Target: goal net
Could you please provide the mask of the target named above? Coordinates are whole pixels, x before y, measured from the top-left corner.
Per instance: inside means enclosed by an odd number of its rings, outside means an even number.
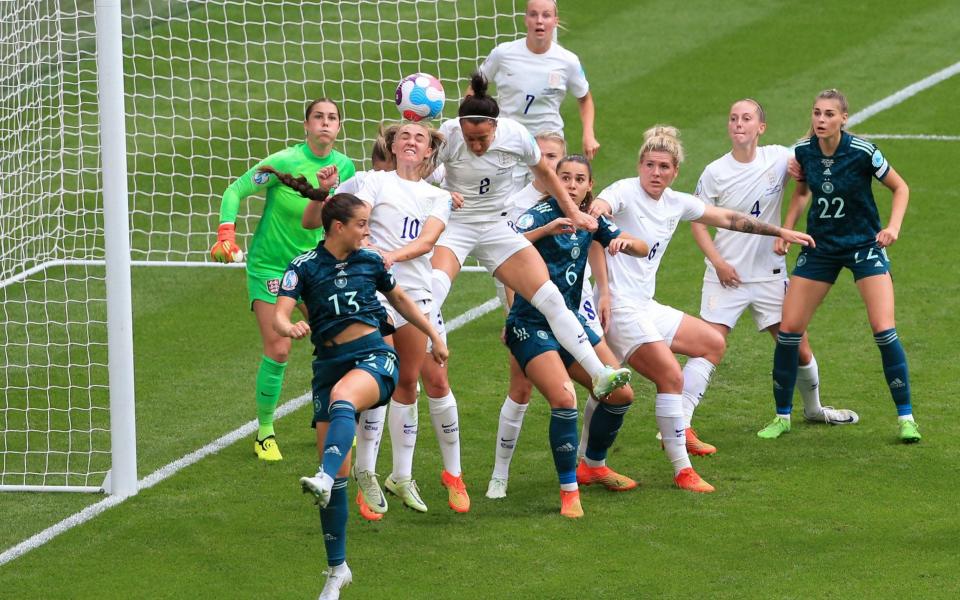
[[[218,222],[220,196],[228,185],[257,161],[303,139],[303,111],[307,101],[321,96],[335,99],[342,109],[342,129],[337,148],[353,159],[359,169],[369,167],[370,144],[381,121],[398,119],[393,92],[401,77],[419,71],[434,73],[444,84],[449,101],[443,115],[453,116],[467,76],[496,44],[521,36],[524,0],[201,0],[112,0],[121,4],[130,253],[134,265],[207,265]],[[95,0],[0,0],[0,282],[0,378],[0,489],[100,490],[111,467],[110,404],[107,347],[107,279],[104,266],[103,157],[99,109],[97,20]],[[244,200],[237,225],[238,239],[246,249],[262,208],[262,197]]]

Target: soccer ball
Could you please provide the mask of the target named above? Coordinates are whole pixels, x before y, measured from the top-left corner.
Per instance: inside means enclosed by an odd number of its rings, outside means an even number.
[[[445,101],[445,94],[441,82],[431,75],[423,73],[418,73],[405,77],[396,88],[396,104],[403,118],[413,121],[417,121],[434,118],[440,115]]]

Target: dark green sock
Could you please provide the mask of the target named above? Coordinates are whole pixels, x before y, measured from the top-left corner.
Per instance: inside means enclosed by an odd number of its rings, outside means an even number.
[[[274,434],[273,424],[274,414],[278,402],[287,363],[280,363],[264,355],[263,354],[257,375],[256,384],[256,392],[257,414],[259,425],[258,439],[262,440]]]

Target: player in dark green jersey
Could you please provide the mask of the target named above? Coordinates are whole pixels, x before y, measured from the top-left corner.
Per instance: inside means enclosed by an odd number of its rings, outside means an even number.
[[[399,287],[378,252],[363,247],[369,235],[370,206],[352,194],[338,194],[325,201],[326,191],[310,190],[311,197],[323,202],[321,218],[326,237],[315,249],[294,258],[283,275],[272,323],[275,333],[285,339],[301,339],[309,335],[315,347],[313,366],[313,419],[321,464],[315,476],[299,478],[303,491],[314,495],[318,504],[328,565],[327,580],[321,597],[339,598],[339,589],[351,583],[352,573],[346,563],[346,526],[348,514],[347,480],[358,412],[388,402],[398,380],[397,353],[384,342],[381,331],[386,322],[386,312],[377,297],[377,292],[382,293],[399,314],[430,338],[434,360],[443,363],[449,357],[444,343],[411,298]],[[310,321],[291,322],[291,315],[299,300],[306,305]]]
[[[314,185],[318,185],[316,173],[324,167],[336,165],[341,181],[349,179],[356,171],[351,160],[332,148],[340,129],[340,112],[336,104],[327,98],[313,100],[306,108],[304,121],[305,141],[271,155],[255,165],[226,189],[221,202],[218,240],[211,250],[212,257],[220,263],[241,262],[243,254],[235,240],[235,222],[241,200],[253,194],[265,193],[265,203],[263,213],[255,231],[247,257],[247,280],[250,305],[257,319],[263,345],[263,353],[257,375],[255,395],[259,428],[254,447],[256,455],[262,460],[275,461],[283,459],[276,442],[273,424],[274,412],[278,402],[291,341],[275,333],[271,327],[274,306],[284,269],[292,258],[315,247],[323,238],[322,230],[307,230],[302,227],[301,219],[308,200],[293,190],[279,183],[276,178],[261,170],[266,165],[282,172],[305,177]]]
[[[809,189],[814,199],[807,216],[808,233],[815,237],[816,247],[803,249],[797,260],[784,301],[780,331],[774,357],[773,386],[777,416],[757,435],[771,439],[790,431],[789,417],[798,368],[798,350],[801,338],[814,314],[844,267],[850,269],[867,309],[868,318],[881,354],[885,377],[897,409],[900,439],[906,443],[918,442],[922,437],[913,418],[907,360],[895,327],[894,292],[886,248],[897,241],[909,198],[909,188],[875,145],[843,130],[848,114],[847,100],[838,90],[832,89],[819,93],[813,105],[811,135],[795,145],[795,157],[802,171],[800,184]],[[879,181],[893,193],[891,214],[886,227],[882,227],[871,187],[873,178]],[[802,195],[801,202],[792,202],[784,225],[791,228],[803,210],[806,198]]]
[[[549,439],[560,484],[561,514],[572,519],[583,516],[577,481],[587,484],[598,483],[619,491],[635,488],[636,482],[613,471],[605,465],[606,452],[614,441],[633,398],[632,389],[626,385],[601,398],[593,417],[587,459],[594,462],[592,467],[584,463],[577,467],[577,405],[571,377],[591,391],[591,377],[558,342],[545,316],[529,302],[518,294],[515,298],[506,321],[505,340],[512,354],[511,362],[517,365],[544,396],[551,407]],[[612,255],[619,252],[639,257],[645,257],[649,249],[644,242],[623,234],[613,223],[600,216],[597,231],[576,230],[571,219],[565,217],[556,199],[548,197],[531,208],[517,219],[516,229],[532,242],[546,264],[552,281],[557,285],[568,309],[585,325],[583,317],[578,314],[585,270],[591,246],[606,247]],[[586,157],[575,155],[560,159],[555,170],[571,199],[586,212],[592,199],[592,171]],[[584,327],[591,344],[603,363],[619,368],[611,349],[588,327]],[[594,254],[593,268],[605,273],[602,251]]]

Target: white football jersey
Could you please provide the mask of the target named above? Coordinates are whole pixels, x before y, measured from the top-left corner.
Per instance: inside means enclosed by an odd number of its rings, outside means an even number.
[[[787,179],[787,163],[793,153],[790,149],[778,145],[758,146],[754,160],[749,163],[740,163],[729,153],[710,163],[704,170],[698,182],[695,194],[705,203],[752,215],[762,221],[780,227],[782,200]],[[785,257],[774,254],[774,243],[776,238],[732,231],[719,228],[713,240],[721,256],[734,267],[744,283],[784,279],[787,273]],[[719,282],[714,266],[705,257],[706,269],[704,280]]]
[[[417,238],[429,217],[436,217],[446,224],[451,213],[451,198],[448,192],[423,181],[412,182],[400,178],[395,171],[368,171],[364,177],[362,186],[356,195],[371,205],[370,232],[370,244],[387,251],[399,249]],[[395,263],[392,269],[397,283],[414,300],[431,298],[431,284],[432,268],[430,262],[431,252],[413,259]]]
[[[615,181],[597,196],[611,205],[613,222],[622,230],[630,235],[647,243],[650,249],[646,258],[637,258],[620,253],[614,256],[607,256],[608,276],[612,307],[631,306],[653,299],[656,287],[656,274],[665,251],[680,221],[692,221],[700,218],[706,209],[704,203],[694,196],[667,188],[658,200],[653,200],[642,188],[638,177]]]
[[[546,196],[550,195],[537,190],[531,182],[519,191],[512,195],[509,199],[508,207],[511,217],[515,219],[531,208]]]
[[[541,152],[533,137],[522,125],[508,118],[499,118],[497,124],[494,139],[487,151],[481,156],[474,155],[465,143],[458,119],[452,119],[443,123],[439,130],[446,140],[440,151],[439,161],[445,166],[445,186],[448,190],[458,192],[464,196],[464,205],[454,212],[452,218],[457,221],[468,222],[484,222],[501,218],[509,209],[508,200],[515,190],[513,172],[518,165],[529,167],[537,164],[541,157]]]
[[[333,191],[337,193],[347,193],[355,195],[360,190],[367,175],[377,171],[357,171],[354,176],[347,180],[339,183]]]
[[[538,55],[527,48],[525,37],[514,41],[503,43],[494,48],[480,67],[483,74],[496,85],[496,92],[502,115],[515,119],[535,134],[546,131],[563,132],[563,121],[560,115],[560,106],[568,90],[577,98],[583,98],[589,91],[589,85],[577,56],[553,41],[547,52]]]
[[[368,171],[357,171],[354,176],[346,181],[341,183],[336,187],[335,192],[340,193],[348,193],[356,195],[362,187],[364,180],[369,173],[378,172],[373,170]],[[427,183],[438,186],[442,186],[444,179],[445,170],[443,165],[438,165],[437,168],[424,179]]]

